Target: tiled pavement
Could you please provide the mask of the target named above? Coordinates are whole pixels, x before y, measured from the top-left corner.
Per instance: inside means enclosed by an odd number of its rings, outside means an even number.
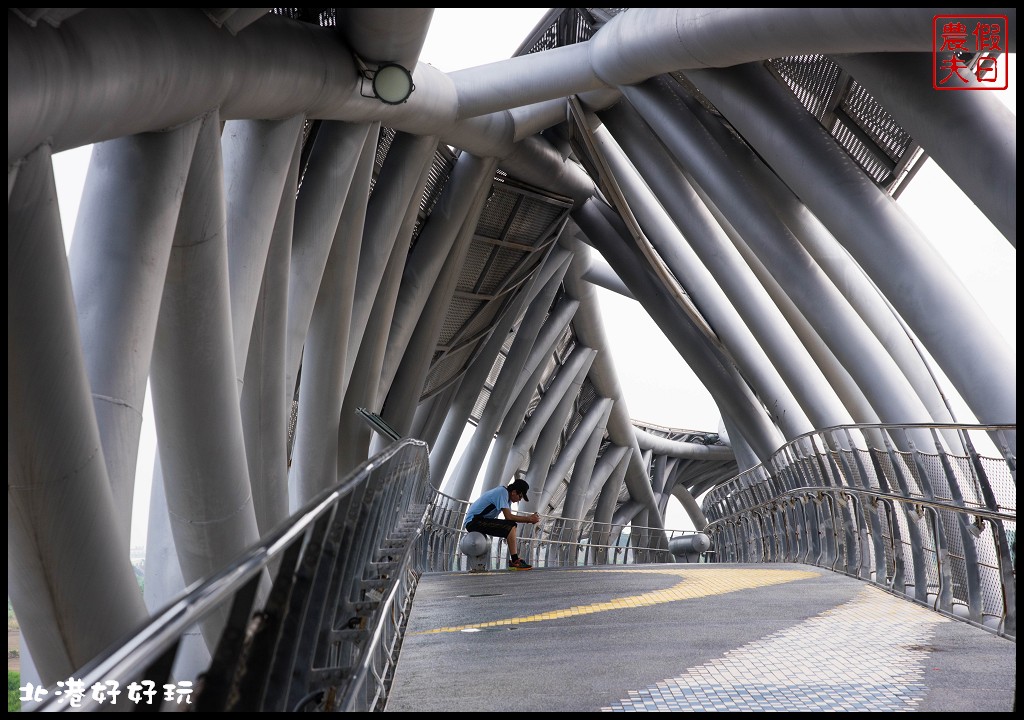
[[[725,653],[723,657],[642,690],[629,692],[628,698],[602,709],[613,711],[874,711],[887,712],[913,710],[927,691],[922,681],[928,653],[920,641],[930,640],[934,623],[950,621],[941,616],[866,586],[853,600],[792,627]]]
[[[805,565],[673,565],[578,569],[536,569],[528,573],[429,574],[421,578],[386,711],[606,711],[1011,711],[1015,696],[1015,642],[912,603],[859,580]]]

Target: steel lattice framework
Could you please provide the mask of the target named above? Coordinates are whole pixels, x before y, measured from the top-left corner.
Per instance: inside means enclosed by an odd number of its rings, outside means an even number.
[[[553,11],[508,61],[446,74],[417,60],[433,14],[430,8],[122,9],[9,9],[9,404],[9,592],[40,678],[49,683],[66,676],[133,628],[170,597],[219,569],[388,444],[359,410],[430,446],[430,476],[456,499],[520,476],[531,482],[531,509],[568,520],[661,527],[668,498],[678,497],[699,529],[708,523],[696,499],[809,432],[854,424],[910,425],[955,423],[919,349],[926,348],[981,424],[1015,426],[1015,353],[894,200],[926,156],[936,161],[1015,247],[1015,118],[986,93],[931,92],[932,10],[904,8],[576,8]],[[722,412],[722,428],[686,430],[634,424],[610,357],[594,290],[599,284],[639,301],[709,390]],[[145,600],[126,557],[147,382],[152,390],[159,449],[149,527]],[[69,254],[65,250],[51,157],[91,143],[92,160]],[[410,70],[415,87],[408,101],[390,105],[373,96],[373,77],[388,62]],[[931,441],[910,430],[886,438],[901,452]],[[455,450],[468,422],[476,430],[458,458]],[[1015,431],[1000,450],[1015,463]],[[1015,8],[997,11],[1015,28]]]

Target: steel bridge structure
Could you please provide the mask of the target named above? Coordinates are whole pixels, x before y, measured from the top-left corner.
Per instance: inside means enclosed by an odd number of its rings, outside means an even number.
[[[934,161],[1016,249],[1016,117],[989,93],[934,90],[936,11],[926,8],[553,8],[509,60],[447,73],[418,60],[434,11],[429,8],[8,8],[8,249],[9,598],[22,630],[24,676],[47,688],[85,669],[203,677],[205,708],[232,708],[232,688],[272,688],[253,710],[286,709],[329,686],[345,694],[344,709],[379,709],[381,661],[398,643],[401,624],[388,613],[407,604],[421,572],[460,569],[461,514],[475,492],[525,477],[542,523],[523,542],[538,565],[701,561],[807,563],[850,575],[1015,640],[1016,355],[996,327],[896,201],[926,160]],[[597,287],[636,300],[706,387],[722,414],[719,428],[655,427],[630,415],[598,304]],[[150,388],[157,444],[142,593],[128,556],[146,388]],[[64,237],[52,158],[90,144],[93,151],[72,238]],[[1002,18],[1006,53],[1015,53],[1016,8],[962,8],[962,16]],[[681,502],[699,536],[677,537],[663,520],[671,498]],[[955,53],[965,69],[999,65],[1002,53]],[[243,676],[229,658],[267,658],[261,673]],[[245,630],[256,605],[272,634]],[[961,397],[972,417],[954,414],[949,395]]]

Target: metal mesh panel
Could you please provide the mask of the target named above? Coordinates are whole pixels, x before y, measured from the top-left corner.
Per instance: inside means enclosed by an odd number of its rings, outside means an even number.
[[[430,214],[440,198],[454,168],[455,157],[451,150],[445,145],[439,145],[435,152],[434,157],[420,201],[420,208],[418,217],[412,233],[410,247],[414,246],[425,221]]]
[[[952,470],[957,479],[961,494],[965,505],[969,507],[985,507],[986,503],[983,499],[971,459],[952,456],[948,456]]]
[[[999,508],[1016,513],[1016,487],[1015,478],[1005,461],[982,457],[981,462]]]
[[[538,37],[534,43],[525,54],[528,54],[553,49],[562,45],[559,41],[558,29],[556,24],[552,24]]]
[[[522,206],[510,224],[504,239],[508,241],[526,245],[536,245],[548,237],[547,231],[554,222],[565,213],[565,207],[563,203],[554,204],[539,198],[524,196]]]
[[[916,477],[911,471],[906,459],[901,453],[877,453],[876,455],[889,483],[889,488],[899,488],[896,472],[893,466],[894,462],[898,463],[898,468],[901,476],[907,484],[908,496],[913,497],[924,497],[917,483]]]
[[[379,173],[398,133],[393,129],[385,126],[381,126],[378,136],[377,148],[375,152],[374,167],[372,174],[370,185],[370,197],[372,195]]]
[[[504,352],[499,352],[495,359],[486,381],[486,387],[493,388],[502,369],[507,356]]]
[[[891,190],[896,186],[894,172],[917,152],[917,146],[910,134],[862,87],[829,58],[819,55],[799,55],[770,59],[765,64],[794,94],[809,112],[822,122],[836,140],[877,184]]]
[[[476,230],[477,234],[496,239],[500,239],[516,206],[520,196],[503,189],[494,189],[480,216]]]
[[[465,368],[475,346],[468,345],[452,352],[445,356],[433,365],[428,373],[421,399],[425,399],[459,375]]]
[[[541,388],[535,388],[535,389],[530,401],[524,414],[524,422],[530,418],[539,404],[543,394]]]
[[[561,360],[564,360],[575,347],[576,341],[575,335],[570,324],[563,333],[556,344],[554,355]]]
[[[978,550],[978,557],[983,607],[984,613],[998,617],[1002,615],[1004,610],[1004,602],[1003,589],[999,568],[999,561],[995,549],[996,545],[992,525],[987,523],[984,530],[975,543]],[[1009,538],[1015,538],[1015,522],[1003,522],[1004,530]],[[1011,540],[1011,547],[1015,547],[1015,542]]]
[[[910,532],[906,513],[896,509],[892,514],[892,518],[897,524],[900,541],[895,550],[901,557],[902,567],[904,574],[904,585],[911,588],[916,584],[915,569],[912,546],[909,540]],[[898,592],[903,592],[903,587],[893,588]]]
[[[855,121],[867,135],[895,161],[902,157],[913,143],[910,134],[899,125],[887,110],[880,104],[857,82],[853,81],[849,91],[844,98],[842,106],[848,116]]]
[[[560,13],[549,26],[527,40],[523,45],[518,55],[535,53],[584,41],[592,37],[594,30],[589,12],[582,8],[570,8]]]
[[[499,352],[496,357],[488,376],[485,384],[482,388],[475,402],[470,415],[470,421],[474,424],[478,423],[486,406],[490,399],[491,391],[499,376],[507,356],[505,352]]]
[[[932,491],[933,499],[940,500],[949,501],[953,499],[954,495],[950,490],[950,486],[940,459],[937,455],[920,453],[917,458],[921,464],[928,479]]]
[[[590,409],[598,397],[598,394],[594,386],[588,377],[583,383],[580,390],[578,404],[580,412],[585,415]]]
[[[456,295],[451,299],[446,317],[443,323],[438,342],[439,346],[448,346],[473,315],[479,308],[481,304],[479,300]]]
[[[890,517],[889,505],[885,503],[878,503],[877,512],[880,526],[882,529],[883,542],[885,561],[885,572],[884,579],[887,585],[891,582],[895,574],[896,553],[901,551],[901,546],[895,545],[895,540],[891,531],[892,523],[896,520]]]
[[[833,136],[869,176],[877,183],[885,183],[891,176],[891,172],[888,166],[878,160],[875,154],[856,134],[836,118],[831,129]]]
[[[859,471],[863,471],[864,486],[873,489],[881,489],[890,487],[889,483],[883,478],[879,477],[871,452],[866,450],[859,450],[849,454],[858,456],[854,459],[860,461],[855,464]]]
[[[269,13],[279,15],[291,19],[318,25],[322,27],[337,27],[337,8],[270,8]]]
[[[482,388],[480,393],[476,399],[470,415],[470,420],[474,425],[478,424],[487,405],[490,399],[491,393],[488,388]]]
[[[507,248],[498,248],[493,260],[487,269],[478,291],[484,294],[493,294],[501,288],[512,270],[520,263],[525,253],[521,251]]]
[[[520,327],[519,322],[520,324],[523,318],[518,318],[514,329],[508,333],[502,345],[501,352],[502,353],[507,356],[518,334]]]
[[[473,242],[469,248],[464,261],[457,287],[457,291],[474,292],[481,276],[485,270],[489,259],[494,250],[494,246],[485,242]]]
[[[949,511],[939,511],[939,517],[944,529],[947,552],[946,566],[950,573],[952,586],[951,590],[954,598],[967,605],[968,597],[967,570],[963,537],[959,525],[957,514]]]
[[[921,548],[925,557],[924,565],[927,578],[927,586],[930,591],[938,588],[939,584],[937,541],[931,513],[925,512],[917,523],[921,538]]]
[[[478,303],[479,307],[479,311],[468,322],[461,337],[472,338],[490,326],[501,309],[504,303],[499,300],[493,300],[486,303]]]
[[[840,70],[835,63],[821,55],[799,55],[768,60],[768,66],[773,69],[807,109],[812,114],[820,120],[827,109],[827,103],[836,91],[836,86],[840,76]]]
[[[547,255],[544,250],[530,253],[509,275],[506,279],[505,284],[506,287],[521,287],[525,279],[531,276],[538,271]]]
[[[574,433],[593,404],[596,394],[592,384],[589,379],[585,379],[581,385],[573,404],[574,409],[566,423],[564,431],[566,437],[570,437]]]

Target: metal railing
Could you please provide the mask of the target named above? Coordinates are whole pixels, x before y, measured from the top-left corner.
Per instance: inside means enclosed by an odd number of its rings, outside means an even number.
[[[110,710],[110,695],[89,690],[118,683],[125,704],[134,685],[138,710],[201,711],[381,711],[384,707],[419,577],[423,573],[477,570],[461,547],[467,503],[431,488],[426,444],[404,439],[362,465],[337,486],[319,496],[227,568],[187,590],[117,647],[80,669],[73,681],[83,691],[75,704],[55,688],[32,710]],[[802,562],[849,574],[1009,638],[1015,638],[1015,458],[1007,449],[1016,426],[864,426],[829,428],[798,438],[762,464],[708,493],[703,506],[710,523],[702,533],[543,516],[540,524],[520,526],[519,554],[537,568],[674,562],[670,548],[690,548],[690,562]],[[186,635],[197,636],[196,627],[223,623],[206,670],[174,685],[173,677]],[[496,571],[508,567],[505,542],[489,538],[483,567]],[[1002,448],[1003,458],[984,456],[974,449],[980,437]],[[934,438],[935,453],[924,453],[911,442],[924,431]],[[711,536],[712,552],[698,542]]]
[[[537,525],[519,524],[517,535],[518,554],[536,568],[594,565],[617,565],[677,561],[668,548],[675,540],[699,534],[692,531],[673,530],[624,524],[599,523],[592,520],[574,520],[541,514],[541,520]],[[467,533],[463,525],[469,502],[457,499],[435,489],[426,514],[426,549],[425,570],[435,572],[459,572],[473,569],[473,559],[460,550],[460,544]],[[508,551],[504,540],[485,538],[488,544],[485,565],[488,570],[507,569]]]
[[[769,460],[709,492],[702,503],[718,562],[799,562],[823,567],[868,581],[911,600],[1011,639],[1016,636],[1015,567],[1016,509],[1015,425],[859,425],[829,428],[804,435],[776,452]],[[998,457],[978,453],[977,446],[990,446]],[[928,438],[933,449],[925,453],[921,440]]]
[[[75,684],[85,692],[73,704],[63,689],[52,688],[36,711],[112,711],[110,694],[95,695],[90,688],[116,683],[122,693],[120,705],[130,705],[130,687],[156,690],[131,709],[177,711],[382,711],[423,560],[422,533],[429,490],[426,444],[404,439],[360,466],[336,487],[324,492],[229,567],[190,588],[151,619],[119,647],[97,658],[76,673]],[[219,615],[226,618],[208,668],[194,679],[176,683],[170,678],[185,635]],[[162,700],[166,690],[174,697]]]

